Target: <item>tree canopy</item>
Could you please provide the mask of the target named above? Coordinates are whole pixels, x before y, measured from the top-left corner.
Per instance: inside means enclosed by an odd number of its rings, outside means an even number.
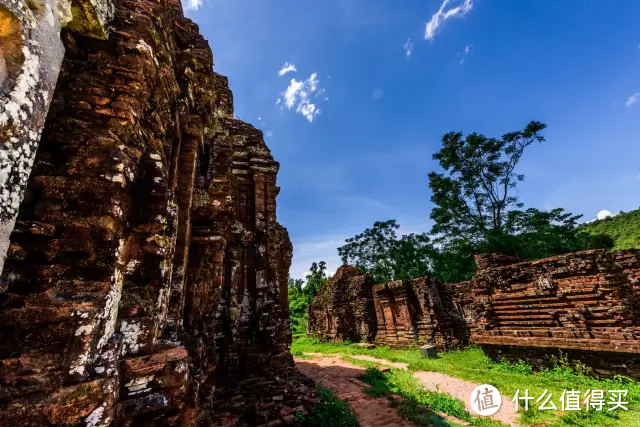
[[[473,243],[478,243],[485,239],[489,233],[503,231],[511,209],[523,207],[516,192],[517,183],[524,180],[524,175],[516,173],[516,168],[525,151],[532,143],[545,141],[540,133],[547,125],[532,120],[523,130],[507,133],[500,139],[487,137],[481,134],[473,133],[463,137],[462,132],[450,132],[444,135],[441,149],[433,155],[433,159],[438,161],[444,173],[430,172],[429,177],[429,186],[432,192],[431,200],[435,205],[430,216],[434,223],[431,233],[438,236],[441,241],[465,239]]]
[[[525,208],[518,195],[517,186],[525,177],[517,171],[518,165],[528,147],[535,143],[541,143],[546,140],[541,133],[547,126],[539,121],[531,121],[523,130],[508,133],[497,139],[474,133],[465,136],[460,132],[450,132],[443,137],[441,150],[432,156],[443,169],[442,173],[429,173],[429,185],[432,192],[431,200],[435,205],[430,216],[434,223],[431,233],[440,249],[434,259],[434,273],[443,280],[463,280],[471,277],[475,269],[472,255],[482,253],[499,253],[529,259],[541,258],[596,247],[607,247],[607,242],[602,239],[593,238],[580,230],[578,222],[582,215],[574,215],[561,208],[544,211],[533,208]]]
[[[430,271],[429,266],[430,257],[433,250],[429,238],[426,233],[404,235],[398,238],[396,232],[399,227],[395,220],[388,220],[383,222],[379,221],[374,223],[373,227],[367,229],[362,233],[347,239],[345,245],[338,248],[338,252],[343,262],[354,266],[370,275],[376,283],[383,283],[393,280],[404,280],[427,275]]]
[[[395,220],[374,223],[373,227],[349,239],[338,250],[343,262],[354,265],[371,276],[378,283],[401,279],[408,279],[432,274],[442,281],[455,282],[469,279],[475,271],[474,254],[499,253],[527,259],[536,259],[589,248],[611,247],[611,239],[601,233],[591,237],[578,223],[582,215],[574,215],[561,208],[544,211],[533,208],[525,208],[519,197],[517,185],[526,178],[518,170],[518,165],[526,151],[532,144],[545,142],[543,132],[547,125],[533,120],[524,129],[504,134],[500,139],[476,133],[449,132],[443,136],[441,149],[432,157],[438,161],[441,171],[428,173],[433,205],[430,216],[434,224],[429,233],[411,234],[397,238],[396,231],[399,227]]]

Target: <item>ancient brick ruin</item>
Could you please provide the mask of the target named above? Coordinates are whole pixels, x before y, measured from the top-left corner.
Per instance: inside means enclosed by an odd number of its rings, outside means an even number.
[[[373,281],[369,276],[361,273],[357,268],[345,265],[340,267],[332,278],[324,285],[308,307],[307,332],[322,339],[328,339],[358,341],[372,341],[376,335],[376,318],[372,293]]]
[[[374,286],[373,291],[377,321],[377,330],[376,341],[387,345],[404,347],[421,343],[432,343],[442,350],[457,348],[466,345],[468,341],[468,336],[462,313],[454,303],[449,293],[449,287],[430,277],[426,277],[405,281],[396,281]]]
[[[460,311],[449,295],[449,287],[431,278],[421,278],[408,281],[397,281],[376,285],[370,277],[351,266],[342,266],[312,301],[308,308],[307,333],[322,339],[375,342],[396,346],[408,346],[419,343],[432,342],[442,350],[456,348],[468,342],[467,329]]]
[[[396,281],[374,286],[364,299],[374,298],[377,325],[375,337],[356,335],[352,339],[368,340],[399,347],[429,343],[437,345],[439,349],[450,349],[465,345],[470,342],[481,346],[490,357],[514,360],[523,359],[538,368],[553,363],[555,357],[567,357],[591,367],[600,376],[620,374],[640,380],[640,250],[614,251],[592,250],[525,262],[516,258],[499,255],[476,256],[477,272],[471,281],[454,284],[443,284],[429,277],[405,281]],[[333,334],[325,334],[325,323],[316,321],[324,311],[323,298],[313,301],[313,312],[309,324],[310,332],[331,338]],[[333,300],[332,313],[349,312],[335,304],[345,300]],[[358,323],[370,322],[368,315],[361,312],[355,316]],[[354,304],[352,297],[347,304]]]
[[[540,260],[502,265],[488,264],[478,270],[473,279],[473,309],[477,321],[469,324],[472,334],[472,342],[482,346],[487,354],[515,360],[521,358],[536,366],[548,364],[550,355],[557,355],[560,350],[571,359],[579,360],[603,376],[621,374],[640,380],[640,250],[628,250],[613,252],[595,250],[568,254]]]
[[[39,110],[44,127],[33,167],[10,239],[0,290],[0,426],[177,426],[293,423],[294,414],[315,401],[311,384],[294,370],[291,354],[286,280],[293,250],[286,230],[276,221],[277,165],[264,142],[261,131],[233,117],[233,99],[225,77],[212,72],[212,52],[193,22],[184,18],[180,0],[115,0],[109,32],[96,39],[93,29],[102,21],[86,17],[79,26],[62,30],[65,53],[48,113]],[[14,120],[1,130],[20,136],[20,123]],[[19,178],[8,183],[21,192]],[[100,1],[87,0],[86,12]],[[50,0],[47,14],[56,5]]]
[[[17,214],[31,170],[47,113],[52,99],[65,49],[59,35],[62,28],[85,36],[106,39],[108,32],[107,25],[114,15],[113,0],[0,0],[0,272],[3,265],[9,244],[9,237],[14,227]]]

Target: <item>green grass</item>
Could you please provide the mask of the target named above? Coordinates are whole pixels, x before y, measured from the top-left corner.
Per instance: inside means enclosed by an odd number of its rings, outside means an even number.
[[[552,393],[552,399],[560,411],[560,398],[563,390],[579,390],[583,393],[590,389],[617,390],[627,390],[628,411],[618,410],[609,412],[606,407],[600,412],[582,410],[563,414],[558,411],[546,410],[537,410],[538,403],[533,402],[528,411],[520,410],[520,421],[523,425],[556,426],[605,426],[640,427],[640,383],[621,377],[603,380],[592,378],[580,367],[570,366],[561,359],[555,368],[534,373],[531,367],[525,363],[511,364],[493,362],[478,348],[441,353],[439,359],[425,359],[414,349],[404,350],[381,347],[369,349],[338,343],[324,343],[308,338],[294,340],[291,352],[295,355],[300,355],[304,352],[317,352],[327,354],[353,355],[364,354],[391,361],[408,363],[410,371],[434,371],[481,384],[486,383],[493,385],[504,395],[512,399],[517,390],[529,389],[529,396],[539,397],[545,389]]]
[[[320,403],[313,407],[310,414],[296,413],[296,426],[301,427],[360,427],[355,415],[350,410],[347,404],[336,397],[330,389],[318,387],[317,390]]]
[[[384,373],[375,368],[368,368],[366,373],[360,379],[372,386],[364,391],[373,396],[379,397],[391,394],[397,394],[409,400],[407,404],[401,405],[398,409],[400,415],[404,418],[412,421],[419,425],[454,425],[436,414],[440,413],[447,414],[468,422],[475,426],[502,426],[501,423],[482,418],[472,417],[466,409],[463,402],[446,394],[425,390],[416,378],[408,371],[394,369]]]

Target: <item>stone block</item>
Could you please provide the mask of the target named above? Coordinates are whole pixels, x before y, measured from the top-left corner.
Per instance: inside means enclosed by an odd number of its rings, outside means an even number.
[[[437,352],[437,347],[433,345],[424,345],[419,347],[420,351],[420,352],[423,357],[428,358],[436,358],[438,357]]]
[[[368,349],[375,349],[376,347],[376,345],[372,343],[356,343],[352,346]]]

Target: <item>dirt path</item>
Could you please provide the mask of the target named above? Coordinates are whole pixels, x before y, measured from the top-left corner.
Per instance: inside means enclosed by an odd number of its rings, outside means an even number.
[[[446,393],[464,402],[466,409],[472,414],[474,414],[469,398],[473,390],[480,384],[467,381],[436,372],[419,371],[414,373],[414,376],[420,380],[425,388],[433,391]],[[518,416],[515,406],[515,403],[505,396],[502,396],[502,403],[500,409],[491,418],[502,422],[511,426],[517,426],[516,420]]]
[[[396,409],[391,406],[391,400],[386,398],[374,398],[363,392],[369,385],[356,378],[366,372],[365,368],[349,363],[336,356],[330,357],[315,357],[311,359],[295,359],[296,365],[300,371],[321,386],[332,389],[337,397],[346,401],[357,418],[361,427],[381,427],[385,426],[404,427],[416,427],[416,425],[401,418],[397,413]]]
[[[397,369],[402,369],[406,370],[408,367],[408,363],[403,363],[391,362],[383,359],[375,358],[370,356],[364,355],[352,355],[348,357],[364,361],[367,361],[388,366]]]
[[[301,372],[314,380],[321,386],[331,388],[338,397],[347,401],[363,427],[392,425],[396,427],[414,426],[416,425],[399,417],[388,398],[373,398],[363,392],[368,385],[359,380],[358,376],[362,375],[366,369],[341,359],[341,355],[324,355],[320,353],[305,353],[306,356],[312,356],[312,359],[296,359],[296,365]],[[473,390],[478,384],[435,372],[420,371],[414,373],[415,377],[429,390],[446,393],[464,402],[468,411],[474,415],[469,399]],[[513,402],[503,395],[501,409],[490,418],[503,422],[505,425],[517,426],[516,420],[518,416]],[[364,355],[351,356],[350,357],[400,369],[406,369],[408,364],[391,362]],[[451,421],[466,424],[458,420],[453,420],[443,415]],[[398,400],[404,400],[399,396],[393,396]]]

